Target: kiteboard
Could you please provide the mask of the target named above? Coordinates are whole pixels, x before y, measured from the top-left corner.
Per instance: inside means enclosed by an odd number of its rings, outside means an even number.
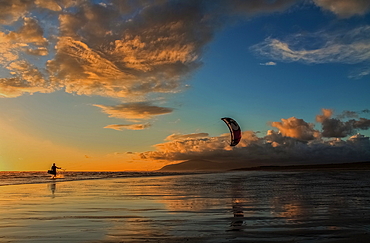
[[[56,179],[59,179],[64,178],[63,171],[64,173],[65,169],[60,170],[62,171],[58,171],[57,175],[55,172],[56,171],[50,170],[48,170],[47,173],[53,176],[50,178],[54,180]]]
[[[54,180],[57,179],[57,176],[53,170],[48,170],[47,173],[52,175],[52,177],[50,179]]]

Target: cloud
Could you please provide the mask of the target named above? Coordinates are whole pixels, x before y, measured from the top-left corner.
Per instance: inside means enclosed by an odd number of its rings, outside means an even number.
[[[260,65],[265,66],[274,66],[278,64],[275,62],[269,61],[271,62],[261,63],[260,64]]]
[[[364,77],[365,76],[370,75],[370,66],[368,67],[363,67],[357,68],[350,73],[348,77],[354,79],[360,79]]]
[[[43,0],[29,1],[10,0],[1,3],[0,23],[10,25],[3,28],[7,31],[0,33],[1,51],[0,64],[10,71],[11,80],[2,82],[2,92],[4,97],[14,97],[30,91],[32,93],[37,90],[30,81],[28,85],[29,89],[14,91],[16,87],[11,83],[15,78],[22,75],[16,70],[10,70],[7,65],[14,60],[31,63],[32,56],[48,56],[46,62],[38,62],[36,67],[44,77],[44,81],[54,90],[63,89],[67,92],[82,95],[95,95],[115,97],[145,96],[152,93],[172,93],[181,91],[184,87],[184,80],[203,63],[200,60],[204,46],[211,40],[217,24],[205,12],[201,2],[195,1],[179,2],[175,4],[171,1],[130,2],[126,1],[113,1],[102,4],[96,4],[91,1],[47,1]],[[42,27],[37,20],[37,11],[49,11],[48,15],[41,20]],[[22,27],[13,32],[20,23],[24,23]]]
[[[346,32],[326,34],[319,32],[307,35],[297,35],[289,37],[286,42],[271,38],[267,38],[264,42],[258,44],[251,47],[251,50],[263,56],[266,56],[275,60],[286,61],[286,62],[299,61],[307,63],[346,63],[351,64],[360,63],[366,61],[370,61],[370,26],[362,26]],[[316,43],[309,43],[311,39],[316,39]],[[318,46],[315,48],[309,48],[314,45]]]
[[[21,43],[34,44],[34,45],[39,47],[43,47],[47,46],[48,42],[47,42],[46,38],[43,37],[43,30],[35,19],[29,18],[24,18],[23,20],[24,22],[22,27],[20,27],[18,31],[11,31],[7,36],[10,42],[17,43]]]
[[[48,92],[62,89],[67,92],[82,95],[95,95],[119,98],[138,97],[146,97],[152,94],[176,93],[184,89],[186,79],[203,64],[201,60],[205,46],[212,40],[214,33],[224,25],[223,19],[238,15],[251,15],[284,11],[300,1],[290,0],[262,1],[258,0],[244,1],[240,0],[207,2],[203,1],[167,1],[163,0],[151,1],[112,1],[101,3],[83,0],[72,1],[40,0],[10,0],[1,3],[0,23],[4,25],[4,32],[0,32],[0,64],[9,71],[9,80],[2,80],[2,97],[15,97],[25,93]],[[268,39],[260,46],[263,53],[269,52],[268,48],[276,52],[271,56],[288,61],[303,60],[307,62],[326,62],[328,55],[317,59],[314,54],[300,52],[287,44],[285,53],[280,47],[285,43],[281,41]],[[14,61],[33,64],[43,78],[43,87],[28,80],[17,69],[13,69],[8,65]],[[345,60],[353,59],[366,54],[367,43],[362,43],[362,51],[359,43],[353,43],[353,52],[348,54]],[[335,54],[342,53],[323,47],[316,52]],[[14,84],[14,79],[23,84],[28,89],[18,88]],[[48,12],[42,19],[37,19],[40,11]],[[263,65],[275,65],[275,62],[268,62]],[[368,35],[368,31],[362,30],[364,36]],[[39,58],[38,62],[33,61],[35,56]],[[343,50],[348,50],[347,46],[343,46]],[[366,75],[365,71],[358,75]],[[368,61],[368,56],[362,59]]]
[[[119,98],[146,97],[152,94],[176,93],[182,91],[186,85],[185,80],[202,65],[202,57],[205,46],[211,41],[215,32],[225,24],[224,20],[236,14],[252,15],[286,10],[297,1],[289,0],[263,1],[256,0],[248,1],[176,1],[166,0],[144,1],[119,1],[115,0],[97,3],[96,1],[80,0],[71,1],[67,0],[10,0],[1,2],[0,23],[5,31],[0,33],[0,64],[9,71],[9,80],[2,80],[2,97],[15,97],[25,93],[46,92],[33,82],[25,79],[18,70],[8,68],[9,63],[15,61],[32,63],[43,78],[44,86],[48,87],[48,92],[62,89],[66,92],[81,95],[95,95]],[[13,80],[18,80],[28,89],[18,89]],[[40,12],[48,13],[41,17]],[[40,57],[35,63],[35,56]]]
[[[322,123],[322,136],[330,138],[334,137],[339,138],[345,137],[353,134],[360,130],[365,130],[369,129],[370,125],[370,119],[362,118],[357,119],[359,120],[351,119],[347,121],[344,121],[338,118],[331,118],[333,111],[329,109],[322,109],[323,114],[316,117],[316,121]],[[349,117],[353,117],[356,112],[345,111],[346,116],[343,118]],[[339,116],[342,117],[344,116]]]
[[[152,105],[148,102],[136,102],[132,103],[121,104],[115,106],[95,105],[94,106],[101,108],[103,112],[109,115],[109,117],[113,117],[117,118],[130,120],[145,119],[150,119],[154,116],[167,114],[172,112],[173,110],[172,108],[162,107]]]
[[[32,5],[32,1],[30,0],[20,1],[22,0],[11,0],[7,1],[1,1],[0,4],[0,9],[2,10],[0,13],[0,24],[10,24],[22,17],[22,16],[28,12]]]
[[[17,72],[14,78],[0,78],[0,97],[14,98],[20,96],[24,93],[29,93],[31,94],[36,92],[47,93],[53,92],[54,88],[49,86],[45,80],[41,72],[36,68],[27,62],[23,61],[13,61],[8,67],[9,70],[12,70],[12,72]]]
[[[61,5],[55,1],[53,0],[36,0],[35,3],[38,7],[48,9],[52,11],[61,11],[62,9]]]
[[[41,70],[22,57],[25,56],[31,56],[36,59],[39,56],[44,56],[48,54],[47,46],[48,42],[43,36],[43,31],[36,20],[29,18],[23,18],[23,25],[18,29],[7,33],[3,32],[0,32],[0,65],[9,71],[9,78],[0,78],[0,97],[17,97],[25,93],[29,93],[31,94],[36,92],[47,93],[52,92],[55,90],[47,81]]]
[[[309,64],[332,63],[359,64],[361,63],[368,66],[370,61],[370,26],[362,26],[347,31],[335,32],[319,32],[308,34],[298,34],[287,37],[285,41],[273,38],[267,38],[262,42],[252,46],[250,48],[253,52],[263,57],[271,58],[274,60],[288,62],[301,62]],[[361,77],[366,75],[369,73],[364,71],[351,74],[350,77]]]
[[[127,125],[121,124],[114,124],[106,126],[103,128],[108,128],[121,131],[125,129],[130,130],[142,130],[150,127],[152,125],[148,124],[131,124]]]
[[[336,117],[339,119],[352,118],[358,118],[359,116],[358,112],[345,110],[346,111],[344,111]]]
[[[322,109],[322,114],[317,115],[316,117],[316,121],[321,123],[330,118],[333,114],[333,110],[331,109]]]
[[[11,0],[1,2],[0,23],[4,25],[0,37],[0,65],[10,72],[1,83],[1,92],[3,97],[16,97],[25,93],[44,92],[51,92],[62,89],[67,92],[82,95],[95,95],[122,98],[140,96],[140,98],[153,94],[179,93],[185,86],[185,80],[201,66],[203,51],[214,35],[227,21],[221,21],[237,15],[252,15],[284,11],[301,1],[289,0],[262,1],[258,0],[212,1],[172,1],[168,0],[144,1],[112,1],[101,3],[84,0],[69,1],[43,0]],[[319,33],[311,35],[310,39],[320,39],[325,44],[315,49],[295,46],[292,42],[269,38],[254,47],[255,51],[261,55],[284,61],[300,61],[308,63],[326,63],[330,62],[359,63],[369,61],[369,27],[365,26],[336,36],[323,36]],[[361,13],[360,9],[368,9],[369,5],[366,1],[324,1],[314,0],[317,5],[340,14],[345,10],[354,9],[351,13]],[[31,63],[43,79],[42,87],[10,66],[15,61],[21,63]],[[368,75],[368,67],[355,72],[351,77],[356,78]],[[40,19],[40,11],[48,12]],[[262,65],[277,65],[271,61]],[[304,37],[297,37],[304,42]],[[22,85],[15,85],[15,80]]]
[[[174,161],[197,159],[205,159],[211,161],[224,163],[233,162],[239,162],[249,166],[268,165],[278,165],[304,163],[318,163],[347,161],[368,160],[370,157],[370,153],[368,140],[365,140],[365,146],[348,141],[339,140],[321,141],[313,141],[306,143],[290,137],[286,137],[279,133],[271,131],[264,137],[259,139],[254,133],[255,139],[248,142],[247,144],[233,148],[227,147],[225,140],[220,137],[214,137],[207,139],[196,139],[190,140],[174,141],[155,145],[156,150],[142,153],[135,153],[134,155],[142,159],[157,160],[161,161],[166,160],[169,162]]]
[[[290,117],[292,118],[285,119],[281,119],[281,122],[272,122],[270,126],[275,127],[280,131],[283,136],[295,138],[299,140],[305,141],[309,141],[319,137],[319,133],[318,131],[314,129],[314,124],[305,122],[303,119],[298,119],[294,117]]]
[[[177,92],[182,89],[184,76],[185,78],[201,65],[200,58],[204,45],[210,41],[215,28],[207,20],[199,5],[194,1],[187,3],[178,3],[182,6],[175,5],[165,1],[159,1],[141,6],[142,10],[130,13],[131,18],[122,20],[124,16],[116,6],[114,1],[110,6],[88,4],[81,8],[75,13],[67,13],[59,16],[61,33],[57,45],[56,57],[50,62],[49,67],[54,78],[61,81],[67,92],[89,95],[94,94],[115,97],[141,96],[151,93],[168,93]]]
[[[44,32],[39,24],[36,19],[30,18],[23,18],[23,25],[16,30],[7,32],[0,32],[0,55],[0,65],[12,71],[16,74],[19,72],[16,72],[9,67],[10,64],[15,61],[26,62],[23,56],[31,55],[32,57],[37,56],[44,56],[48,54],[48,40],[43,37]]]
[[[170,163],[172,161],[176,161],[196,159],[205,159],[210,161],[227,163],[236,162],[244,163],[245,166],[269,165],[281,165],[289,163],[316,163],[366,160],[370,159],[370,146],[369,139],[365,137],[358,139],[352,137],[347,140],[341,140],[342,133],[332,134],[328,136],[330,131],[340,131],[346,121],[336,119],[339,123],[332,122],[333,111],[329,109],[323,109],[321,114],[316,117],[317,122],[322,125],[322,133],[314,128],[314,124],[305,121],[294,117],[286,119],[281,119],[281,122],[271,122],[270,124],[278,130],[269,130],[266,135],[262,137],[258,137],[256,132],[250,131],[244,131],[242,135],[242,141],[235,147],[229,147],[228,141],[230,134],[224,134],[214,137],[209,137],[206,133],[188,134],[172,134],[166,138],[166,142],[155,145],[155,150],[141,153],[132,154],[142,159],[157,160],[161,161],[166,160]],[[365,130],[370,128],[369,124],[370,120],[363,118],[356,120],[351,120],[352,131],[361,129]],[[331,128],[326,124],[329,121]],[[331,139],[322,139],[329,136]],[[346,111],[347,114],[354,113]],[[339,135],[336,137],[331,135]],[[349,135],[352,133],[345,133]]]
[[[165,138],[165,140],[169,141],[184,140],[198,138],[204,138],[209,136],[209,134],[207,133],[193,133],[191,134],[173,134]]]
[[[314,3],[320,7],[326,10],[328,10],[339,16],[339,17],[346,18],[350,17],[354,15],[363,15],[370,11],[370,2],[366,0],[314,0]]]

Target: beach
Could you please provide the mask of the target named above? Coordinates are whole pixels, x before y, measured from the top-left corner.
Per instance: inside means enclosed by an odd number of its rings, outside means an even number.
[[[291,172],[251,171],[239,171],[235,172],[120,178],[113,178],[65,181],[52,180],[42,183],[0,186],[0,242],[92,242],[96,243],[115,242],[370,242],[370,171],[295,171]]]

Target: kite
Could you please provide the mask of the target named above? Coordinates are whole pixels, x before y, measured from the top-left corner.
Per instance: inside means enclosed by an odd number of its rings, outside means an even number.
[[[231,139],[230,146],[236,146],[239,142],[241,140],[241,136],[242,136],[240,127],[236,121],[234,119],[225,117],[220,119],[223,120],[225,122],[229,129],[231,134]]]

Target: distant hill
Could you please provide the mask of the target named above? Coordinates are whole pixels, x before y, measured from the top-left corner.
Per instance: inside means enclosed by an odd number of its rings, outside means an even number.
[[[161,168],[159,171],[217,171],[228,170],[243,167],[238,163],[221,163],[213,162],[206,160],[187,160],[189,161],[182,162],[180,163],[167,165]]]
[[[298,165],[276,166],[262,166],[254,167],[242,168],[234,169],[232,170],[239,171],[254,171],[258,170],[265,171],[272,171],[305,170],[370,170],[370,161],[365,161],[367,162],[358,162],[342,163],[314,164]]]
[[[167,165],[158,170],[161,171],[226,171],[231,170],[258,171],[256,170],[265,171],[276,171],[299,170],[334,170],[338,169],[355,170],[370,170],[370,161],[364,162],[338,163],[314,164],[276,166],[274,165],[259,166],[255,167],[247,166],[251,164],[236,162],[227,162],[219,163],[206,160],[189,160],[181,163]]]

